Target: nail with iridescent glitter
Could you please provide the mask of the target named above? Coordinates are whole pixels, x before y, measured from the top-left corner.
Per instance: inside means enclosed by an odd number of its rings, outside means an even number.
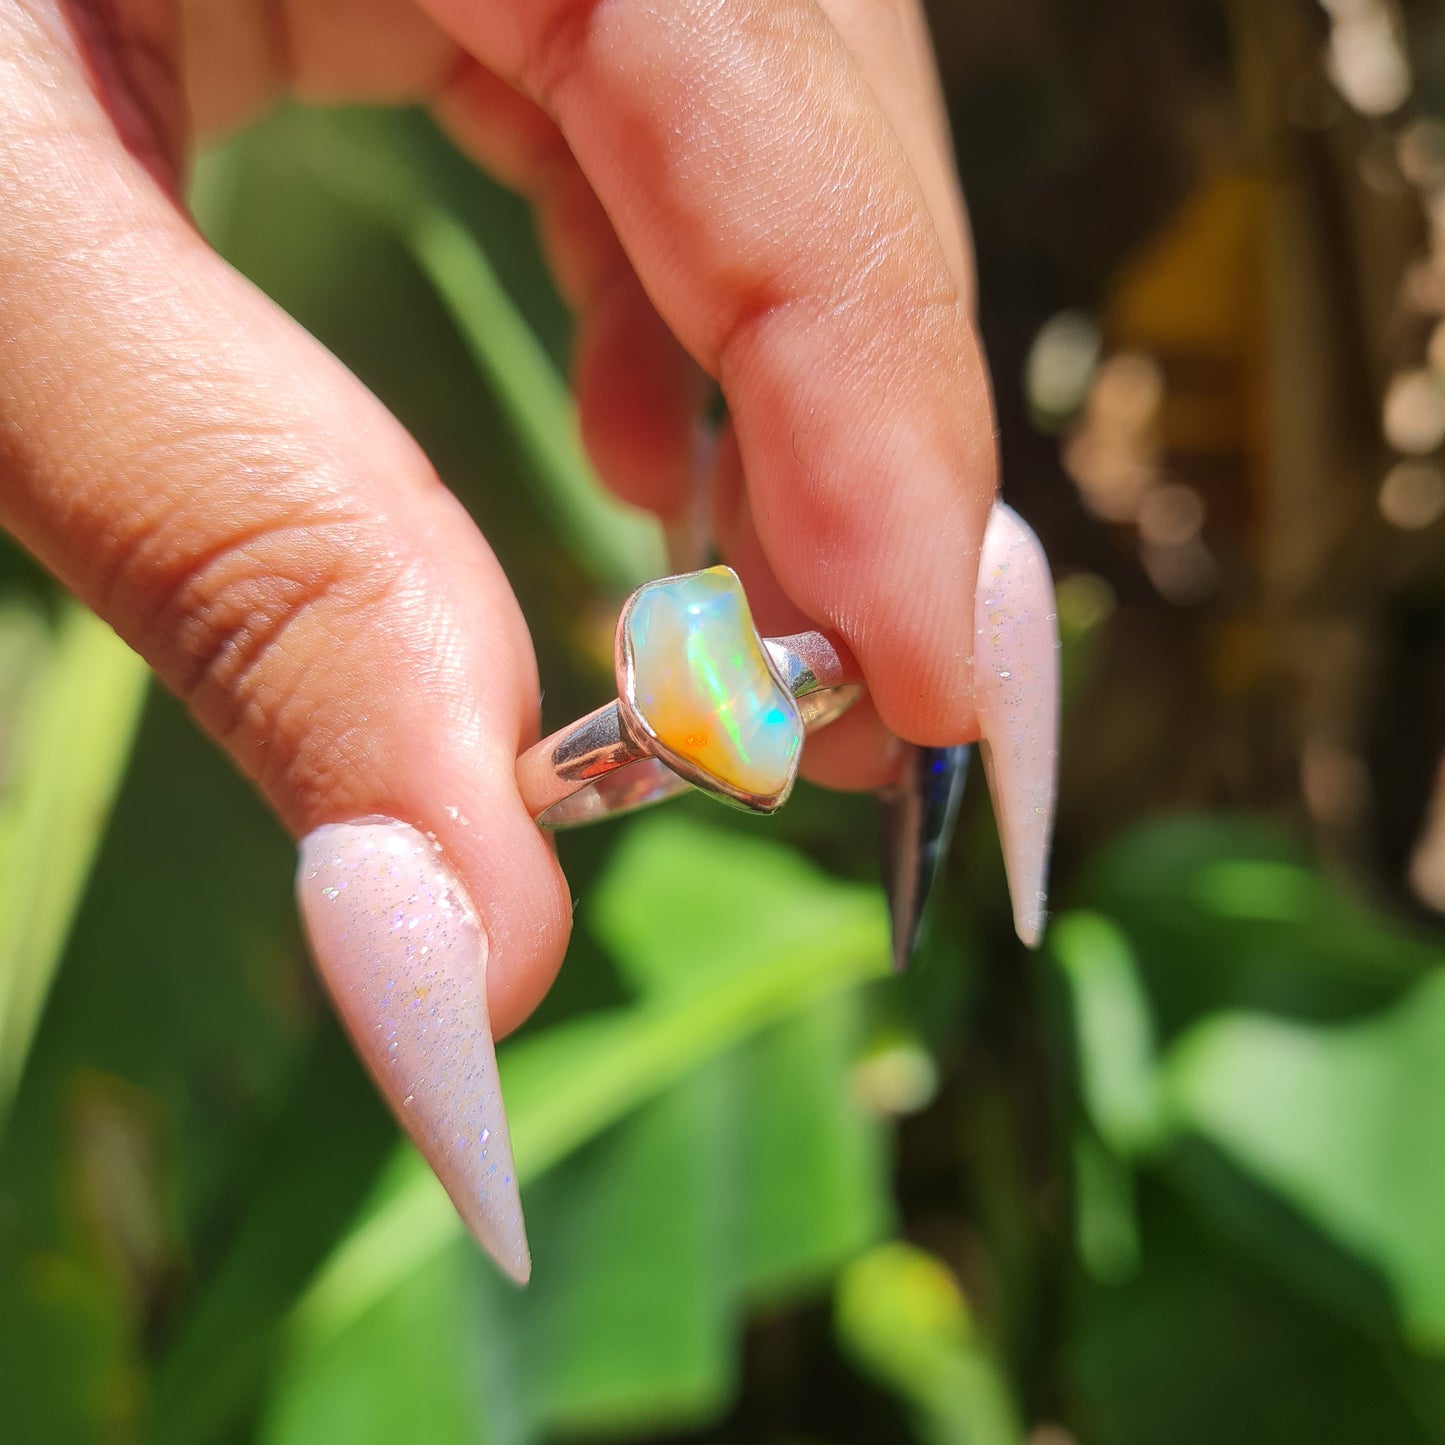
[[[298,903],[320,974],[377,1085],[433,1169],[476,1238],[514,1281],[526,1283],[531,1268],[485,993],[488,943],[472,902],[435,842],[407,824],[386,820],[321,826],[302,840],[297,881]]]
[[[975,602],[975,698],[981,736],[980,751],[1001,839],[1017,934],[1028,947],[1038,946],[1046,920],[1047,880],[1056,800],[1060,690],[1058,623],[1050,569],[1040,543],[1028,525],[1009,507],[998,502],[990,517],[982,547]]]

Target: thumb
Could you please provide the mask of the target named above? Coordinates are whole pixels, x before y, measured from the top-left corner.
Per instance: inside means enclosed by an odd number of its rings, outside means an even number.
[[[535,735],[538,687],[529,640],[516,603],[486,543],[395,420],[324,350],[215,257],[119,138],[52,11],[10,5],[0,16],[0,408],[0,521],[149,661],[260,788],[302,844],[299,896],[321,971],[370,1070],[474,1230],[516,1278],[529,1270],[491,1039],[532,1010],[555,975],[570,927],[569,897],[553,856],[519,799],[513,774],[519,747]]]

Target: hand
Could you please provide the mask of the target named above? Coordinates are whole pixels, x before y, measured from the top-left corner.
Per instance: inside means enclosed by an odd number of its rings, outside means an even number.
[[[323,349],[207,249],[177,203],[189,110],[201,124],[234,122],[288,89],[316,98],[426,99],[462,147],[533,199],[556,279],[579,314],[577,397],[584,436],[603,477],[623,496],[674,517],[688,505],[703,372],[719,381],[731,409],[714,480],[718,535],[769,631],[819,624],[842,634],[861,663],[872,701],[810,745],[807,771],[834,786],[875,787],[894,765],[895,738],[942,746],[1013,725],[1018,705],[973,679],[975,574],[996,485],[990,397],[974,328],[969,250],[926,33],[913,0],[495,0],[185,0],[10,0],[0,23],[0,521],[140,651],[257,784],[302,844],[301,903],[323,973],[374,1074],[483,1242],[520,1278],[528,1268],[491,1043],[533,1009],[559,968],[571,921],[566,881],[516,795],[514,759],[537,734],[538,678],[521,613],[486,543],[397,422]],[[1047,612],[1047,576],[1013,521],[989,585],[1026,549],[1030,608]],[[1036,792],[1048,760],[1000,763],[1022,819],[1022,767]],[[1008,597],[989,637],[1008,646]]]

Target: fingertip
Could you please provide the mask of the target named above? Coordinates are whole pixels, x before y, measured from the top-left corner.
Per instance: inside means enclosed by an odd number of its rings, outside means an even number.
[[[870,699],[866,695],[840,718],[808,736],[802,758],[800,772],[810,781],[823,787],[841,791],[876,791],[897,782],[905,746],[883,723]]]
[[[972,695],[973,592],[981,544],[997,483],[991,397],[977,347],[958,343],[962,333],[951,308],[935,328],[950,334],[948,355],[939,336],[906,341],[897,316],[879,317],[876,337],[860,337],[845,353],[798,309],[779,312],[737,340],[730,354],[730,396],[754,525],[771,569],[812,622],[839,632],[857,657],[883,721],[894,734],[921,746],[952,746],[971,739],[977,727]]]
[[[842,720],[810,738],[803,771],[815,781],[844,789],[884,785],[892,776],[891,748],[901,740],[927,746],[952,746],[978,736],[972,692],[972,598],[962,577],[971,569],[961,565],[938,570],[908,565],[908,551],[889,552],[879,520],[872,523],[875,557],[869,557],[867,509],[855,540],[839,547],[843,560],[814,556],[809,563],[825,576],[836,570],[839,582],[819,605],[802,608],[780,580],[758,535],[751,498],[743,485],[741,458],[731,427],[723,432],[715,483],[719,536],[726,556],[745,584],[754,616],[765,635],[781,635],[823,625],[845,638],[863,668],[870,695]],[[888,588],[896,586],[902,605],[893,607]],[[849,548],[863,560],[857,566],[848,565]],[[965,584],[970,595],[958,595]]]
[[[550,840],[527,814],[509,781],[507,797],[493,800],[489,818],[475,818],[462,807],[444,809],[445,817],[438,837],[460,874],[467,879],[492,945],[487,981],[491,1016],[496,1038],[504,1038],[523,1024],[551,989],[564,960],[572,928],[572,894]]]

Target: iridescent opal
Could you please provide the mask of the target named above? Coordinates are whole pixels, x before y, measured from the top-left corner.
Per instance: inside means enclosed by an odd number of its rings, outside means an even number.
[[[643,586],[634,597],[623,627],[632,666],[631,705],[665,749],[736,791],[769,806],[787,795],[796,771],[804,731],[795,700],[770,669],[739,579],[728,567],[716,567]]]

